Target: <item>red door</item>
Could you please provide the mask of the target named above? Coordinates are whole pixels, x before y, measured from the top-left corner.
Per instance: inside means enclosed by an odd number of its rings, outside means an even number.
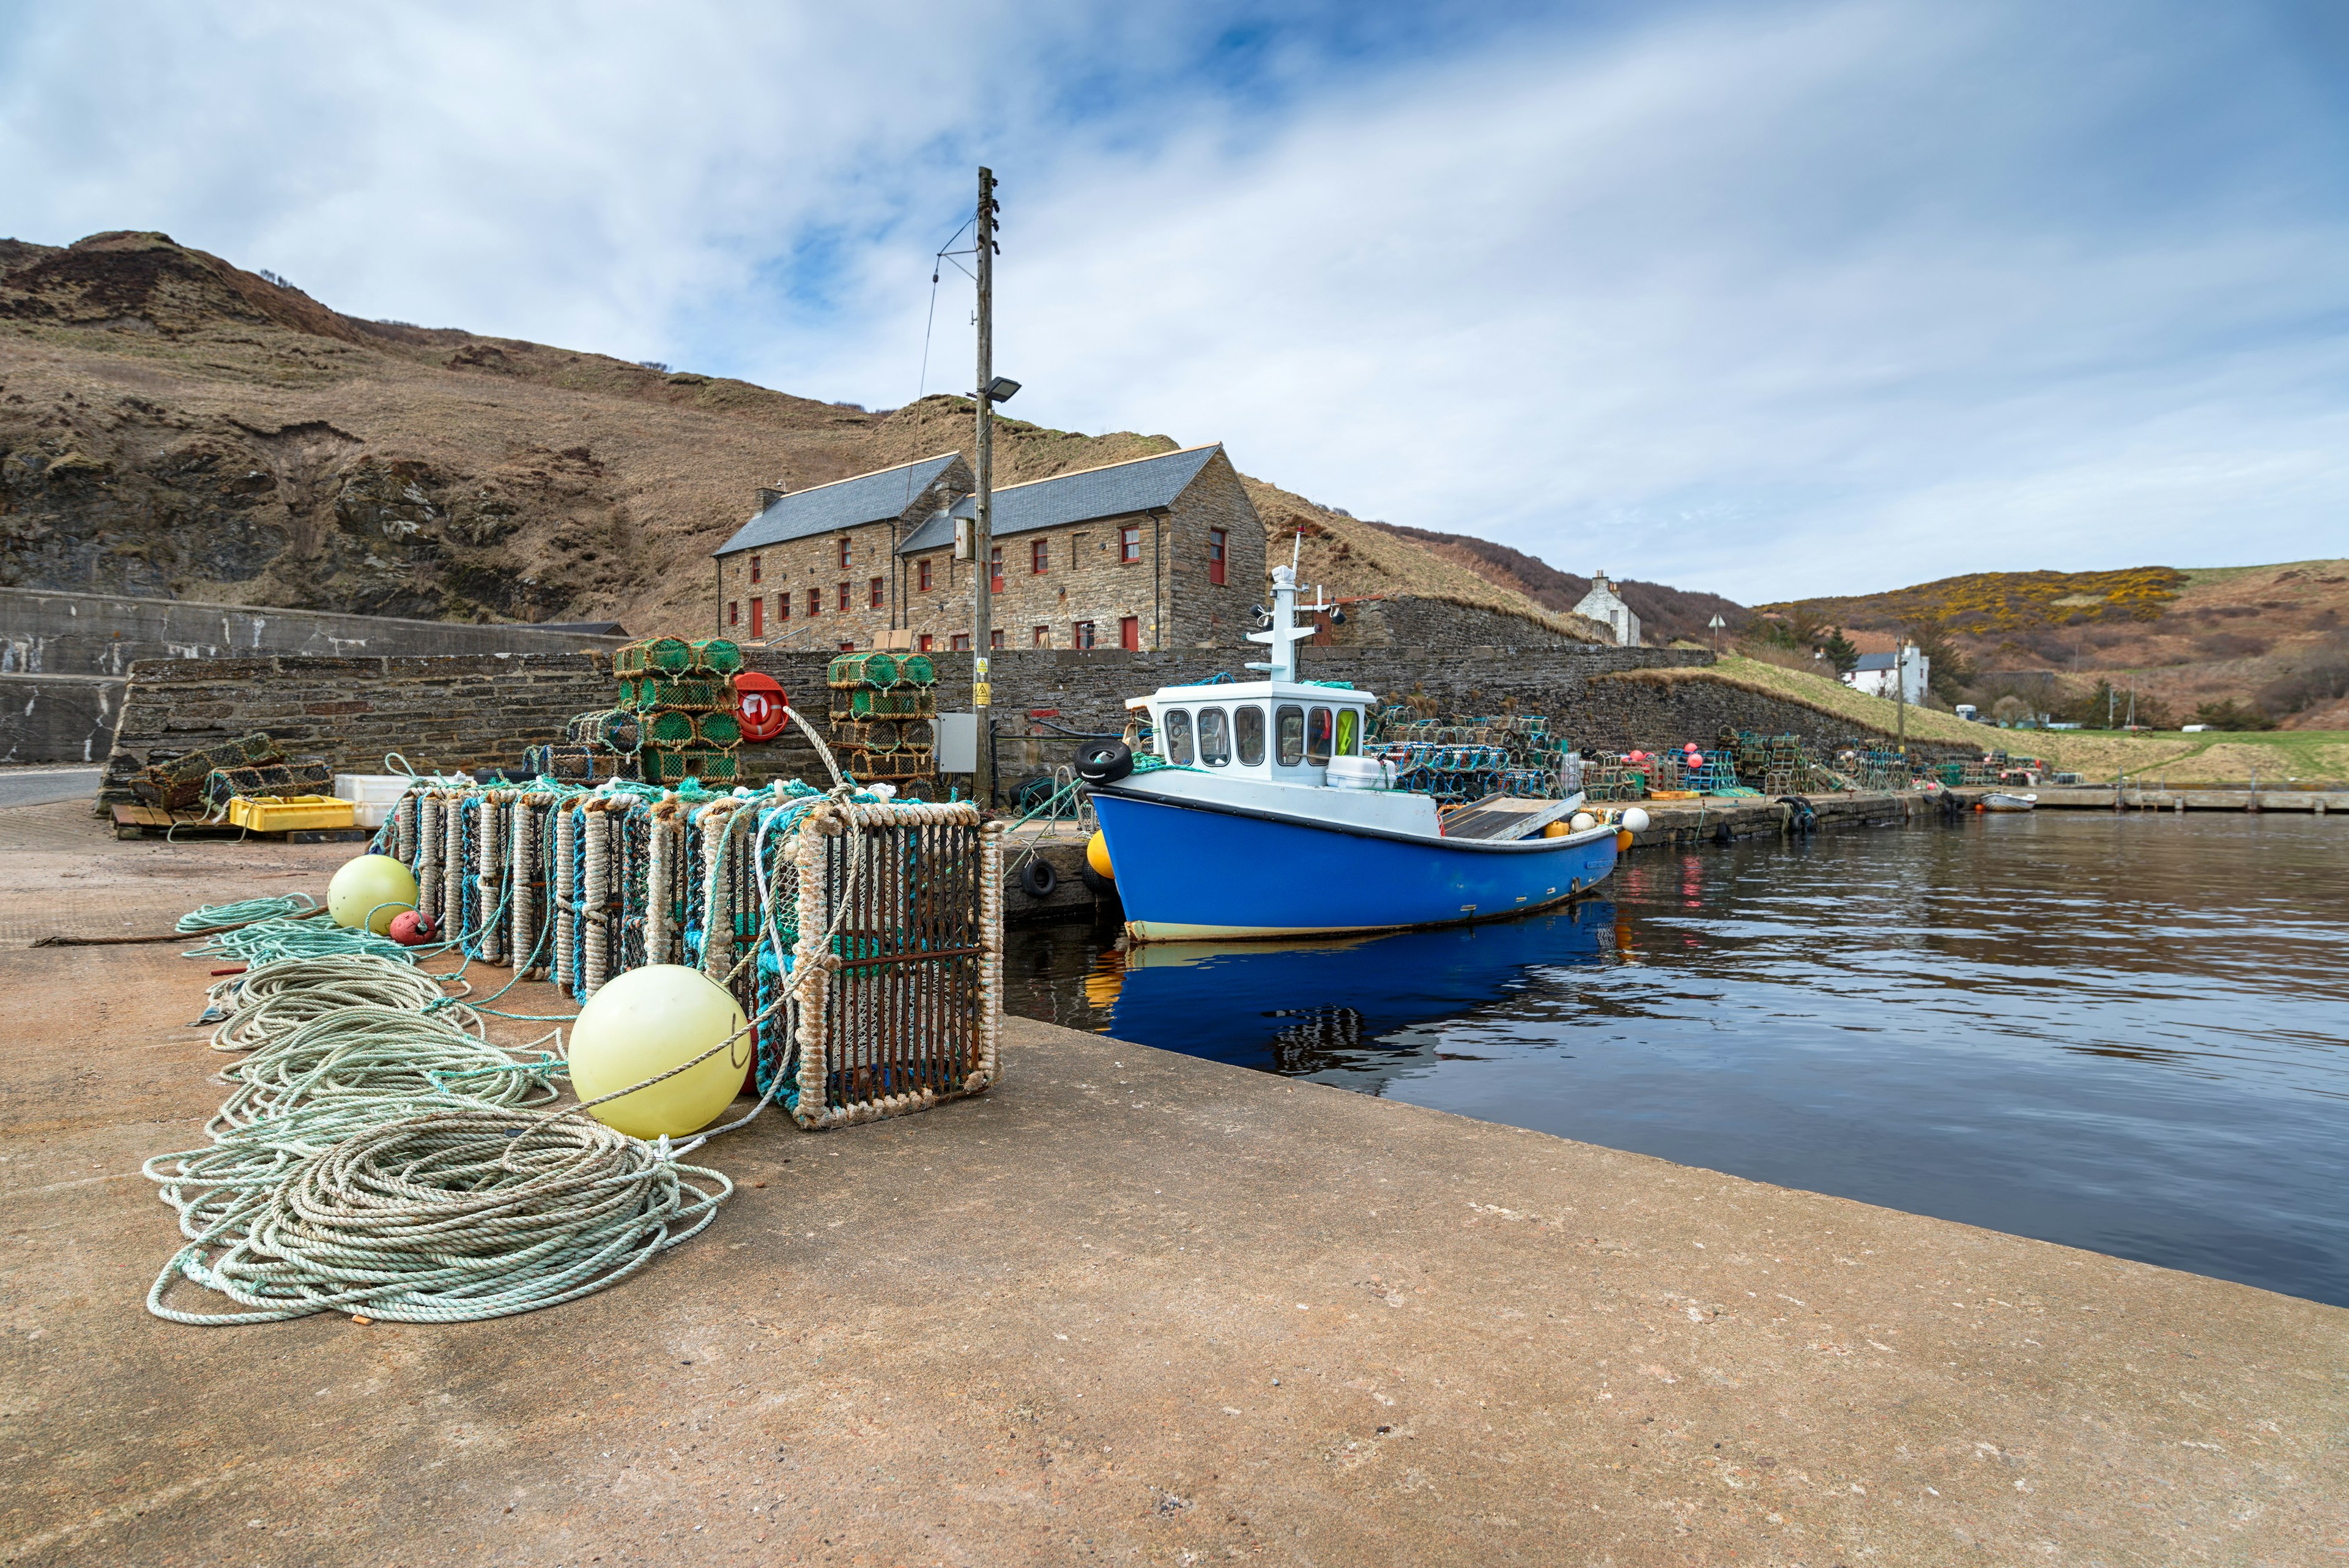
[[[1140,650],[1139,621],[1137,617],[1123,617],[1120,622],[1120,646],[1126,650]]]
[[[750,638],[753,640],[761,639],[763,636],[764,605],[763,595],[750,599]]]

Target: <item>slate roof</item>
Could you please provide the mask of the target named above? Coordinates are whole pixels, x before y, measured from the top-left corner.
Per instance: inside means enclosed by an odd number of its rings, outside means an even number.
[[[1171,505],[1222,447],[1216,443],[999,488],[993,493],[991,531],[994,537]],[[913,531],[900,547],[900,554],[914,554],[952,544],[952,525],[946,515],[935,514]],[[965,494],[952,508],[953,517],[975,516],[975,498]]]
[[[712,553],[720,556],[896,517],[956,461],[958,454],[952,452],[908,463],[785,494],[753,518]]]
[[[1859,654],[1853,671],[1889,671],[1894,668],[1895,659],[1891,653]]]

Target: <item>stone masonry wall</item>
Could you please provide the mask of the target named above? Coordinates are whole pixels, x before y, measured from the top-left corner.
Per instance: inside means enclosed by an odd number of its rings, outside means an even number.
[[[381,772],[385,753],[400,752],[418,771],[521,765],[524,746],[558,738],[570,714],[608,705],[615,691],[606,657],[582,655],[392,659],[268,659],[142,661],[133,666],[105,783],[109,798],[127,798],[127,780],[141,764],[258,729],[274,734],[292,754],[323,756],[340,772]],[[1348,680],[1391,701],[1427,699],[1444,713],[1546,712],[1577,745],[1612,749],[1711,742],[1723,726],[1802,734],[1822,751],[1846,742],[1854,726],[1802,706],[1711,680],[1593,680],[1611,671],[1706,665],[1706,652],[1578,645],[1570,648],[1461,649],[1439,654],[1402,648],[1305,648],[1301,670],[1309,679]],[[1013,649],[995,656],[993,717],[1004,733],[1023,732],[1032,711],[1071,730],[1113,732],[1125,723],[1124,699],[1220,672],[1246,675],[1236,649],[1129,653]],[[826,708],[824,670],[833,653],[750,649],[749,665],[778,679],[799,711],[821,725]],[[795,728],[780,744],[743,748],[745,777],[799,776],[817,783],[822,768]],[[940,711],[968,711],[971,692],[969,655],[938,654]]]
[[[1142,647],[1238,648],[1265,587],[1264,530],[1230,462],[1219,452],[1169,508],[998,536],[1004,584],[992,607],[993,628],[1005,649],[1076,649],[1081,623],[1092,626],[1095,648],[1117,648],[1122,618],[1134,618]],[[969,628],[974,563],[955,560],[950,544],[908,557],[894,557],[895,545],[968,479],[951,471],[896,523],[880,522],[734,553],[719,558],[718,622],[724,635],[745,640],[751,636],[750,602],[763,597],[763,638],[787,651],[836,650],[843,642],[869,649],[894,626],[910,630],[916,646],[950,651],[954,636]],[[1209,537],[1215,528],[1226,532],[1226,582],[1210,583]],[[1138,530],[1138,558],[1128,562],[1121,546],[1125,528]],[[872,579],[884,581],[882,608],[872,607]],[[819,595],[820,611],[809,616],[809,592]],[[849,608],[839,607],[841,584],[849,586]],[[850,545],[850,565],[840,565],[843,539]],[[781,615],[778,598],[790,594],[790,616]],[[921,587],[925,561],[931,587]],[[750,580],[754,557],[761,580]]]

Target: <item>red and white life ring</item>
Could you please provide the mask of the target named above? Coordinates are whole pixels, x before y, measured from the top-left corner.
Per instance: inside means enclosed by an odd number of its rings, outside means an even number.
[[[787,693],[775,680],[762,673],[745,670],[732,676],[738,698],[740,722],[744,739],[752,742],[771,742],[781,734],[788,724]]]

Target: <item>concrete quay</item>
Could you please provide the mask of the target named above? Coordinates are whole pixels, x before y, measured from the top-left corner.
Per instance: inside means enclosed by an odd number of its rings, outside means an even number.
[[[2002,791],[1966,787],[1951,792],[1970,805],[1990,793],[2030,794],[2035,796],[2038,808],[2161,811],[2298,812],[2322,815],[2349,813],[2349,793],[2334,790],[2191,789],[2138,785],[2009,788]]]
[[[742,1186],[711,1229],[615,1291],[524,1318],[434,1329],[316,1317],[286,1325],[193,1330],[149,1317],[141,1298],[180,1238],[137,1163],[192,1143],[224,1092],[193,1013],[206,969],[162,945],[28,948],[45,929],[143,934],[198,901],[322,886],[344,847],[117,843],[72,803],[0,810],[0,888],[12,896],[0,961],[16,1002],[16,1068],[0,1089],[8,1223],[0,1276],[0,1562],[14,1563],[2308,1563],[2349,1552],[2349,1311],[1014,1021],[999,1091],[901,1121],[812,1136],[769,1119],[704,1151]],[[547,987],[518,986],[502,1004],[520,1013],[568,1012]]]

